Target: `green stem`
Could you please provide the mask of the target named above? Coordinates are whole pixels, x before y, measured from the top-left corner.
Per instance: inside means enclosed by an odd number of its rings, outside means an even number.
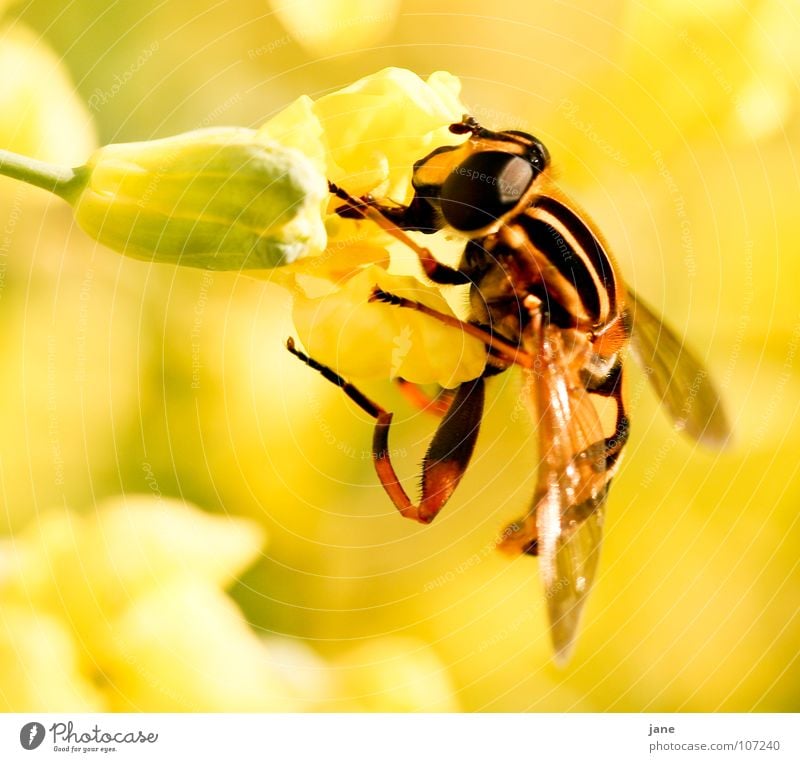
[[[20,180],[54,193],[70,203],[84,186],[86,172],[84,167],[73,169],[47,163],[28,157],[0,149],[0,174]]]

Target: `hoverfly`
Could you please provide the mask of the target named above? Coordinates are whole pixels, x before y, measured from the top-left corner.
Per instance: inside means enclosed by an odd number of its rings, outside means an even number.
[[[551,179],[549,151],[534,136],[515,130],[492,132],[467,115],[449,131],[469,136],[463,143],[438,148],[414,164],[412,183],[415,193],[408,207],[370,197],[355,198],[332,183],[329,190],[345,203],[337,211],[344,216],[369,218],[415,250],[429,280],[439,284],[470,284],[471,319],[464,322],[419,303],[375,289],[370,300],[418,310],[481,339],[488,349],[484,373],[458,387],[444,411],[423,463],[420,501],[414,504],[398,480],[389,457],[388,438],[392,415],[332,370],[303,354],[289,339],[287,349],[331,381],[376,420],[373,443],[374,465],[385,491],[403,516],[426,524],[432,521],[452,494],[469,464],[484,409],[484,380],[517,364],[527,374],[538,427],[539,462],[536,491],[529,511],[506,529],[499,547],[505,551],[539,556],[556,659],[563,665],[573,649],[580,616],[596,574],[608,490],[628,438],[629,422],[623,398],[624,353],[629,343],[675,423],[693,437],[711,445],[723,444],[730,433],[718,395],[702,366],[623,281],[605,241],[592,222],[561,193]],[[463,236],[465,247],[458,268],[446,267],[404,232],[433,233],[442,229]]]

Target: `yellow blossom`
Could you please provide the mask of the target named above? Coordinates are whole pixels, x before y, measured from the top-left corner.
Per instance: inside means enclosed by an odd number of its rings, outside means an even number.
[[[383,712],[453,712],[459,710],[458,700],[446,670],[431,648],[418,639],[394,636],[371,641],[347,651],[337,661],[337,674],[341,689],[339,710]]]
[[[412,193],[410,182],[413,163],[439,145],[458,143],[460,139],[448,132],[448,125],[460,120],[466,109],[459,99],[460,81],[448,72],[434,72],[425,81],[411,71],[392,67],[363,78],[342,89],[313,101],[304,95],[261,127],[260,132],[321,159],[321,166],[329,180],[342,184],[353,196],[368,193],[390,197],[399,202],[410,200]]]
[[[401,377],[417,382],[452,387],[479,374],[485,363],[485,348],[477,338],[465,337],[427,316],[367,301],[371,290],[376,284],[389,293],[401,293],[451,316],[467,301],[463,290],[448,290],[449,304],[440,288],[426,281],[410,252],[370,221],[343,220],[334,213],[340,201],[333,199],[326,220],[329,247],[323,255],[300,260],[296,265],[270,273],[270,278],[291,288],[294,296],[294,319],[299,337],[311,355],[347,376],[384,378]],[[264,125],[259,133],[297,148],[301,145],[327,177],[357,196],[368,193],[406,203],[412,196],[411,176],[413,164],[435,148],[463,140],[449,132],[449,125],[460,120],[467,108],[459,101],[460,81],[446,72],[436,72],[425,81],[406,69],[388,68],[315,101],[303,96]],[[453,248],[440,234],[418,237],[421,242],[438,250]]]
[[[110,708],[116,711],[289,711],[301,708],[290,688],[271,666],[267,650],[249,626],[234,603],[217,589],[198,580],[184,578],[166,582],[133,601],[110,625],[110,635],[102,652],[103,678],[109,689]],[[210,552],[214,545],[206,544],[206,551]]]
[[[292,685],[297,694],[306,698],[308,708],[320,711],[349,712],[450,712],[460,711],[460,702],[448,669],[434,649],[421,638],[385,635],[343,649],[336,657],[326,661],[295,641],[270,637],[266,641],[272,666]]]
[[[460,84],[454,76],[438,71],[424,81],[410,71],[390,67],[313,102],[302,97],[256,132],[242,128],[205,129],[151,142],[110,145],[98,149],[83,166],[70,170],[0,150],[0,172],[55,192],[74,206],[75,219],[92,237],[115,250],[137,258],[214,269],[282,269],[271,277],[293,291],[299,336],[309,350],[345,375],[395,377],[452,387],[481,373],[486,350],[475,337],[453,341],[454,332],[430,316],[402,314],[388,306],[368,303],[369,290],[378,283],[388,292],[412,291],[415,298],[452,316],[467,302],[464,290],[448,290],[449,304],[439,288],[425,281],[410,251],[370,221],[343,220],[335,213],[340,200],[329,198],[325,178],[342,184],[350,192],[407,201],[412,197],[411,175],[414,162],[444,143],[460,141],[447,128],[466,112],[458,97]],[[327,282],[328,298],[318,301],[320,281]],[[450,246],[441,232],[432,242],[437,248]],[[372,342],[364,335],[367,324],[373,328]],[[355,320],[341,320],[351,306]],[[389,269],[362,271],[367,265]],[[308,274],[318,286],[309,289]]]
[[[340,369],[346,367],[348,373],[358,377],[377,378],[403,378],[415,383],[437,382],[444,387],[451,388],[480,374],[485,364],[486,352],[482,342],[458,332],[418,312],[367,301],[375,285],[394,294],[419,301],[441,312],[451,313],[448,304],[435,289],[424,286],[413,277],[389,274],[379,267],[373,266],[359,272],[329,293],[316,297],[296,296],[293,312],[294,324],[307,349],[315,359]]]
[[[3,628],[0,634],[0,692],[12,711],[74,711],[80,708],[141,710],[252,711],[292,707],[293,693],[272,670],[262,645],[223,590],[258,554],[263,535],[251,521],[210,516],[181,503],[151,498],[120,499],[99,507],[92,517],[57,511],[41,517],[4,546],[0,594]],[[20,680],[20,671],[37,653],[42,664]]]
[[[78,645],[73,638],[66,623],[41,611],[32,610],[30,606],[20,603],[10,603],[1,593],[2,609],[0,616],[0,709],[6,712],[32,712],[65,711],[78,712],[101,711],[107,708],[106,701],[89,676],[80,667]]]
[[[161,711],[178,712],[331,710],[358,707],[386,711],[443,710],[455,708],[452,689],[442,665],[422,642],[382,638],[367,646],[346,651],[340,663],[323,660],[303,643],[275,637],[260,639],[224,590],[258,556],[264,535],[252,521],[208,515],[183,503],[162,498],[142,497],[111,500],[86,517],[70,512],[49,512],[0,547],[0,701],[5,711]]]

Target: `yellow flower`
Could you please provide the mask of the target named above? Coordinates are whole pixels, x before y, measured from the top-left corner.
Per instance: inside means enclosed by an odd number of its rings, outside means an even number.
[[[400,712],[455,712],[460,710],[453,686],[443,665],[433,651],[423,642],[414,638],[391,636],[368,642],[345,653],[336,662],[340,696],[337,711]]]
[[[231,600],[217,589],[198,580],[183,577],[164,583],[131,603],[113,623],[101,657],[104,679],[107,683],[111,709],[115,711],[298,711],[301,707],[292,690],[272,667],[267,650],[245,621],[241,612]],[[213,554],[214,544],[206,544],[206,554]]]
[[[290,711],[352,708],[354,699],[362,707],[385,711],[447,710],[455,707],[451,687],[441,664],[422,642],[385,639],[346,653],[341,662],[327,663],[301,643],[278,638],[259,639],[224,589],[256,558],[264,535],[252,521],[209,515],[177,501],[143,497],[110,501],[86,518],[70,512],[46,514],[0,547],[0,707],[7,711],[202,711]]]
[[[159,711],[262,711],[297,706],[292,691],[271,667],[267,651],[223,590],[257,556],[263,537],[257,526],[248,520],[214,517],[174,501],[139,498],[109,502],[88,518],[71,513],[53,513],[43,516],[4,546],[0,591],[3,627],[0,631],[0,693],[8,711],[140,710]]]
[[[286,639],[270,638],[266,641],[273,665],[305,700],[307,708],[319,711],[348,712],[452,712],[460,711],[460,704],[449,672],[437,653],[420,638],[388,635],[368,640],[346,650],[328,661]]]
[[[400,202],[409,200],[412,194],[410,183],[413,162],[440,145],[459,142],[448,130],[449,125],[460,120],[466,109],[459,99],[460,81],[448,72],[435,72],[425,81],[411,71],[398,68],[387,68],[315,101],[304,95],[266,123],[259,132],[318,158],[320,168],[331,181],[342,184],[353,195],[368,193],[389,196]]]
[[[70,711],[75,712],[102,711],[108,708],[103,695],[94,685],[90,677],[80,668],[79,647],[72,637],[67,623],[21,603],[11,603],[1,594],[2,610],[0,617],[0,708],[6,712]]]
[[[395,377],[452,387],[481,373],[486,353],[481,341],[469,336],[453,342],[454,333],[429,316],[402,314],[387,305],[368,304],[369,290],[379,282],[387,292],[403,291],[451,316],[465,309],[465,289],[442,290],[423,279],[418,262],[408,249],[370,221],[344,220],[335,213],[340,201],[329,199],[326,177],[358,196],[367,193],[401,202],[411,199],[413,163],[437,147],[460,141],[447,128],[466,112],[458,97],[460,85],[454,76],[439,71],[424,81],[408,70],[388,68],[314,102],[303,96],[256,132],[242,128],[204,129],[156,141],[103,146],[84,165],[71,171],[0,150],[0,172],[55,192],[74,206],[75,220],[92,237],[115,250],[140,259],[222,270],[268,270],[272,279],[293,291],[300,337],[308,351],[345,375]],[[439,256],[453,245],[442,233],[429,237]],[[371,341],[363,329],[368,325],[374,328]]]
[[[451,388],[480,374],[485,364],[486,350],[481,342],[458,332],[416,311],[367,302],[372,288],[377,286],[394,294],[419,301],[441,312],[450,312],[448,304],[436,289],[425,286],[414,277],[390,274],[377,265],[358,272],[329,293],[318,297],[296,296],[293,312],[294,325],[314,359],[341,370],[344,366],[352,376],[371,378],[402,378],[415,383],[429,383],[435,381],[444,387]]]
[[[343,220],[334,213],[340,202],[333,200],[327,215],[328,247],[324,255],[300,259],[295,265],[270,273],[269,278],[290,288],[294,297],[294,321],[299,336],[309,354],[347,376],[383,378],[400,377],[416,382],[452,387],[481,373],[485,360],[485,348],[479,340],[462,336],[430,317],[367,301],[373,285],[392,293],[402,293],[452,316],[467,302],[464,289],[440,289],[426,280],[409,250],[368,221]],[[410,71],[390,67],[316,101],[302,97],[263,126],[259,133],[305,151],[328,178],[356,196],[368,193],[406,203],[412,196],[411,176],[414,163],[437,147],[461,141],[448,130],[449,125],[460,120],[467,109],[459,100],[460,81],[446,72],[434,72],[426,82]],[[458,244],[439,235],[418,237],[420,242],[434,249],[441,260],[456,261]]]

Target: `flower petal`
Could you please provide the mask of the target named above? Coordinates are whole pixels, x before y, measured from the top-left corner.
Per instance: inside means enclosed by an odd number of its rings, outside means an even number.
[[[326,146],[330,157],[328,178],[336,182],[343,182],[350,193],[357,195],[369,192],[379,196],[388,196],[399,202],[408,201],[411,196],[410,180],[413,163],[439,145],[456,144],[462,140],[448,132],[449,124],[459,121],[465,109],[458,99],[459,80],[444,72],[434,73],[426,82],[410,71],[398,68],[387,68],[334,93],[320,98],[313,106],[323,128]]]
[[[108,709],[103,698],[92,684],[79,670],[78,652],[67,628],[55,618],[31,609],[4,603],[0,617],[0,707],[3,711],[18,712],[94,712]]]
[[[100,507],[94,517],[81,517],[67,513],[47,515],[18,536],[16,544],[16,575],[6,581],[5,592],[16,600],[30,600],[38,607],[68,621],[79,639],[90,651],[108,636],[108,623],[116,614],[148,592],[173,579],[190,578],[216,588],[225,587],[256,558],[263,541],[263,533],[255,523],[245,519],[214,516],[173,500],[143,497],[114,501]]]
[[[427,644],[414,638],[386,637],[354,648],[337,661],[340,689],[341,710],[381,712],[459,712],[459,704],[445,667]]]
[[[113,709],[117,711],[236,712],[291,711],[298,708],[293,691],[270,665],[266,649],[246,623],[241,612],[228,597],[202,582],[183,579],[166,585],[140,598],[112,624],[112,634],[103,657]]]
[[[295,296],[293,318],[299,336],[309,354],[315,359],[334,368],[343,375],[364,378],[402,378],[418,384],[434,383],[450,388],[479,375],[485,366],[486,350],[483,342],[411,309],[367,301],[375,285],[388,292],[416,300],[448,315],[454,314],[437,288],[422,285],[415,277],[390,274],[375,265],[352,277],[331,293],[310,298],[301,292]]]
[[[466,108],[459,100],[460,81],[446,72],[435,72],[425,81],[411,71],[398,68],[387,68],[315,101],[303,96],[262,126],[258,133],[301,150],[321,167],[331,181],[343,182],[349,192],[357,196],[369,192],[403,201],[411,197],[410,179],[413,163],[439,145],[456,144],[463,140],[448,132],[448,125],[460,119]]]

